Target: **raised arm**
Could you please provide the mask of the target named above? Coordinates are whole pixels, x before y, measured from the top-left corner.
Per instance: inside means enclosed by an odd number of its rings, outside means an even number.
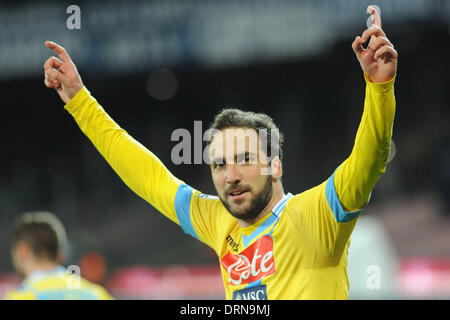
[[[359,210],[366,204],[376,183],[385,171],[390,149],[395,111],[394,83],[396,74],[398,54],[382,29],[380,17],[374,8],[369,6],[368,10],[371,14],[372,20],[372,26],[364,31],[361,37],[357,36],[351,45],[362,68],[366,82],[366,94],[362,119],[358,129],[352,153],[338,168],[334,174],[334,183],[338,197],[345,210],[350,212]],[[367,49],[363,48],[362,44],[366,43],[370,39]]]
[[[51,57],[44,63],[45,75],[45,86],[56,89],[61,99],[66,103],[65,109],[70,112],[81,129],[124,182],[136,193],[173,221],[179,224],[181,211],[176,209],[175,202],[179,188],[183,183],[171,174],[156,156],[134,139],[114,122],[90,93],[84,86],[75,66],[66,50],[55,43],[47,41],[46,46],[56,52],[60,58]]]

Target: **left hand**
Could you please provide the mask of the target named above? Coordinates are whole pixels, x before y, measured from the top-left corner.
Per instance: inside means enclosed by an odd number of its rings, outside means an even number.
[[[46,41],[45,45],[56,53],[57,53],[60,59],[54,56],[47,59],[44,65],[45,78],[44,82],[47,87],[56,89],[57,92],[64,103],[67,103],[82,89],[83,85],[81,78],[74,63],[65,49],[59,45],[51,41]]]
[[[371,15],[372,21],[372,26],[364,31],[361,37],[357,36],[353,42],[352,47],[363,70],[366,74],[371,82],[378,83],[386,82],[392,79],[396,73],[397,69],[398,54],[393,45],[387,38],[381,27],[381,19],[376,10],[371,5],[367,8]],[[366,43],[370,37],[370,41],[366,49],[362,48],[362,44]]]

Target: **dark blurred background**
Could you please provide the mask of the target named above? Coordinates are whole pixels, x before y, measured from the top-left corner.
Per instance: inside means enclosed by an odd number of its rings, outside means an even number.
[[[0,1],[0,86],[2,90],[0,184],[0,272],[6,276],[13,273],[9,255],[9,238],[14,218],[25,211],[46,210],[56,213],[66,226],[70,242],[68,264],[79,264],[88,253],[94,252],[105,267],[99,280],[114,292],[118,273],[138,269],[141,274],[162,272],[175,266],[176,275],[197,275],[198,266],[218,273],[218,259],[210,249],[188,236],[125,186],[78,128],[55,91],[45,87],[43,81],[43,63],[53,53],[43,45],[45,40],[56,41],[68,50],[86,86],[112,117],[133,136],[157,155],[176,176],[205,193],[215,193],[207,165],[174,165],[169,157],[177,141],[171,141],[171,133],[179,127],[193,132],[194,120],[201,120],[205,131],[216,113],[226,106],[270,114],[285,134],[284,184],[286,192],[299,193],[327,179],[338,165],[350,154],[363,109],[365,86],[362,72],[351,47],[352,40],[366,29],[367,4],[379,5],[385,32],[399,53],[398,73],[395,86],[397,106],[393,137],[395,148],[386,172],[376,187],[366,211],[369,229],[376,225],[387,246],[381,248],[377,236],[369,240],[357,260],[373,257],[378,250],[387,255],[374,263],[393,277],[385,279],[390,290],[377,295],[363,286],[352,297],[419,297],[450,298],[450,154],[449,141],[450,1],[441,0],[351,1],[297,1],[283,0],[211,1],[176,0],[170,1],[89,1],[76,3],[81,10],[80,29],[69,29],[67,8],[74,3],[66,1]],[[150,290],[131,291],[116,293],[120,297],[162,298],[189,297],[188,293],[173,290],[159,296]],[[366,266],[360,266],[353,278],[359,281],[353,288],[365,283]],[[357,232],[352,239],[352,247],[358,240]],[[220,298],[223,288],[214,293]],[[351,261],[349,257],[349,270],[351,282]]]

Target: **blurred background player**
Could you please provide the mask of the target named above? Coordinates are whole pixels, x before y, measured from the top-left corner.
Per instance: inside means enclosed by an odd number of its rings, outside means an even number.
[[[3,299],[18,300],[26,300],[30,299],[45,300],[85,299],[90,300],[109,300],[113,297],[103,288],[67,271],[63,265],[67,244],[67,238],[64,226],[56,216],[49,212],[30,212],[22,215],[18,220],[13,231],[11,252],[13,265],[16,270],[24,279],[21,285],[15,290],[6,293]]]

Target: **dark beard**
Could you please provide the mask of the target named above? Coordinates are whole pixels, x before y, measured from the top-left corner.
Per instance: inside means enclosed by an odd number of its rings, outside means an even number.
[[[271,198],[273,193],[272,176],[269,175],[263,190],[254,197],[251,202],[250,207],[246,211],[241,213],[233,211],[230,206],[229,203],[220,197],[219,197],[221,201],[231,215],[236,218],[244,221],[248,223],[255,219],[267,205]]]

